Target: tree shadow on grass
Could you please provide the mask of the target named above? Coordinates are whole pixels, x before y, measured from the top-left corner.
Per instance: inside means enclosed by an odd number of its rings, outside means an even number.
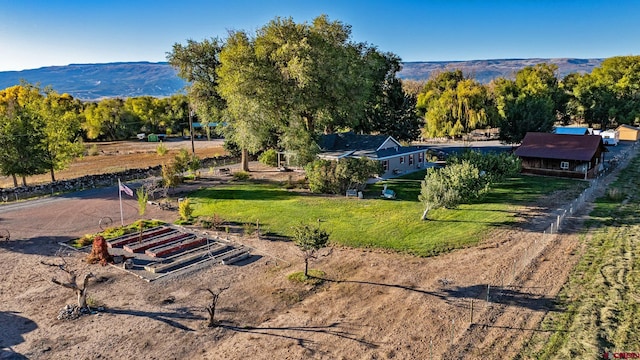
[[[0,311],[0,323],[11,325],[4,327],[4,332],[0,337],[0,359],[27,359],[27,357],[11,350],[11,347],[24,342],[23,334],[30,332],[38,328],[37,324],[31,320],[20,315],[16,312]]]
[[[193,314],[192,310],[185,308],[177,309],[177,311],[171,312],[150,312],[134,310],[124,309],[109,308],[104,311],[107,313],[118,315],[128,315],[132,316],[145,317],[162,322],[168,325],[184,331],[196,331],[180,323],[173,319],[196,320],[206,320],[206,318],[202,316]]]

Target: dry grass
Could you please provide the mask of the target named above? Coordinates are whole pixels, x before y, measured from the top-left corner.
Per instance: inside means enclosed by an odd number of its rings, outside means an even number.
[[[102,174],[155,166],[171,161],[181,148],[191,151],[191,143],[187,140],[175,140],[162,143],[168,150],[164,156],[158,155],[156,149],[159,143],[133,141],[95,143],[86,145],[87,153],[96,153],[97,155],[87,155],[72,162],[67,169],[55,173],[56,180],[64,180],[76,178],[92,174]],[[211,141],[198,141],[194,143],[197,156],[202,159],[226,154],[219,139]],[[30,185],[47,183],[51,181],[50,173],[27,177],[27,184]],[[13,181],[11,177],[1,176],[0,181],[0,187],[13,187]],[[21,179],[17,180],[21,185]]]

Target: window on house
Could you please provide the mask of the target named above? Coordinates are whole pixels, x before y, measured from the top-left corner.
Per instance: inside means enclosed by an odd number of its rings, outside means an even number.
[[[561,161],[563,162],[560,162],[560,168],[564,170],[568,170],[569,168],[569,162],[565,161]]]
[[[399,158],[400,162],[400,164],[404,164],[405,163],[405,159],[403,155],[402,157]]]
[[[383,160],[382,163],[384,171],[387,172],[389,168],[389,165],[388,160]]]
[[[409,156],[409,165],[413,165],[414,161],[414,155],[412,154],[410,155]]]
[[[424,153],[422,152],[421,151],[418,155],[418,162],[421,163],[423,162],[424,158]]]

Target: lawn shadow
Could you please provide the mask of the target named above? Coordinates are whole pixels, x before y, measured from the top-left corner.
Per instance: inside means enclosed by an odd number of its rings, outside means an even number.
[[[38,328],[37,324],[33,321],[20,315],[16,312],[0,311],[0,323],[7,324],[11,324],[11,326],[5,327],[5,331],[0,338],[0,359],[27,359],[27,357],[21,354],[15,352],[10,348],[25,341],[23,334],[30,332]]]
[[[198,320],[206,320],[205,316],[193,315],[192,310],[185,308],[181,308],[174,312],[150,312],[134,310],[110,308],[107,308],[104,312],[117,315],[128,315],[132,316],[145,317],[162,322],[168,325],[184,331],[196,331],[180,323],[173,319]]]

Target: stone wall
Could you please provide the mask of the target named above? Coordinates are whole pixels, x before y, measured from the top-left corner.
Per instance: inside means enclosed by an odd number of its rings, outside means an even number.
[[[0,189],[0,200],[3,202],[9,202],[44,196],[77,191],[94,188],[107,187],[117,185],[119,179],[123,182],[161,176],[162,166],[149,167],[144,169],[131,169],[119,172],[97,175],[89,175],[78,178],[47,183],[43,184]],[[201,160],[201,164],[202,168],[208,168],[214,166],[226,165],[236,160],[231,157],[218,157],[214,158],[206,158]]]

